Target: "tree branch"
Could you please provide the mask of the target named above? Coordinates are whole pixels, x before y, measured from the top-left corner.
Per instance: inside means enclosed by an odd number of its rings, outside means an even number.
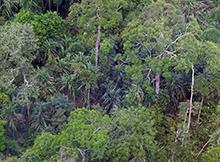
[[[168,51],[170,47],[176,43],[178,43],[176,42],[185,36],[188,35],[187,31],[190,25],[189,24],[186,28],[185,32],[181,34],[173,41],[166,47],[165,51]]]

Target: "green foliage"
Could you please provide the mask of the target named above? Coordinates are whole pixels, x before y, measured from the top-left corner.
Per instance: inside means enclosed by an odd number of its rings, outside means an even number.
[[[34,12],[44,12],[50,10],[48,11],[54,10],[59,11],[59,6],[60,8],[63,2],[64,2],[68,4],[69,2],[70,4],[70,0],[65,0],[67,1],[61,0],[47,0],[43,1],[37,0],[19,0],[19,6],[23,8],[24,9],[28,9]],[[66,12],[65,10],[64,12]]]
[[[86,152],[90,152],[90,157],[94,160],[102,159],[104,158],[104,154],[107,148],[107,144],[109,140],[108,131],[109,127],[109,123],[110,121],[108,116],[103,116],[98,112],[94,110],[88,110],[84,108],[72,112],[68,120],[68,122],[64,129],[58,136],[56,140],[60,141],[61,148],[65,153],[65,150],[68,157],[68,152],[70,152],[70,156],[75,154],[76,158],[84,158],[88,156]],[[84,152],[84,155],[81,153]]]
[[[9,103],[10,99],[8,95],[2,92],[0,92],[0,107],[1,107],[6,104]]]
[[[188,75],[193,65],[202,70],[201,74],[197,74],[199,79],[196,82],[196,86],[203,83],[203,88],[207,88],[208,93],[212,92],[217,89],[218,75],[217,69],[218,65],[218,45],[210,42],[204,42],[200,39],[202,32],[201,28],[198,22],[193,16],[188,19],[184,18],[184,13],[175,6],[169,3],[158,1],[146,7],[137,19],[129,22],[122,33],[122,37],[124,40],[125,53],[124,58],[128,64],[125,67],[125,72],[132,79],[132,84],[139,88],[136,92],[140,94],[139,96],[143,96],[149,95],[149,97],[153,98],[154,94],[151,86],[155,84],[156,75],[160,74],[160,79],[163,78],[163,82],[160,83],[162,88],[164,83],[172,86],[171,82],[178,82],[178,76],[184,73]],[[207,30],[204,35],[204,39],[215,42],[218,42],[215,36],[218,30]],[[205,72],[212,73],[210,77],[214,84],[208,84],[207,82],[203,81],[207,73]],[[140,103],[143,103],[146,99],[142,97]],[[169,87],[165,85],[165,89]],[[129,97],[129,93],[125,96]],[[213,34],[208,33],[213,31]],[[197,84],[200,79],[201,82]],[[138,99],[134,100],[138,102]]]
[[[15,13],[15,9],[17,9],[18,0],[2,0],[0,3],[0,15],[2,15],[6,17],[12,17]]]
[[[35,162],[40,161],[38,162],[43,161],[47,159],[49,159],[52,157],[50,156],[54,154],[54,149],[52,145],[54,143],[52,143],[55,137],[55,136],[49,133],[42,133],[41,135],[37,137],[32,147],[25,152],[25,154],[23,154],[20,161],[22,162],[29,161],[33,161]]]
[[[44,14],[35,14],[30,11],[26,10],[21,10],[16,16],[14,20],[16,22],[22,23],[23,24],[27,23],[32,25],[35,33],[38,37],[40,43],[42,43],[47,40],[50,39],[60,39],[67,31],[67,29],[63,20],[63,19],[54,12],[48,12]]]
[[[203,155],[203,159],[202,157],[203,161],[215,162],[218,162],[220,159],[220,148],[218,147],[212,147],[208,148],[208,149]]]
[[[140,86],[133,84],[130,88],[126,95],[125,94],[125,99],[126,105],[131,105],[129,106],[135,105],[139,105],[137,104],[143,103],[144,99],[144,93]]]
[[[17,23],[13,23],[9,25],[6,25],[0,28],[1,40],[0,38],[1,44],[1,60],[4,61],[8,59],[9,59],[12,65],[12,63],[14,63],[16,67],[16,60],[20,64],[29,61],[29,63],[35,58],[34,53],[37,48],[36,44],[36,39],[33,33],[32,26],[25,24],[24,25]]]
[[[24,9],[31,9],[29,10],[39,11],[40,9],[39,5],[40,7],[40,1],[38,0],[20,0],[20,1],[19,5]]]
[[[200,63],[204,65],[204,64],[206,65],[203,71],[203,72],[196,76],[196,80],[195,89],[197,90],[205,96],[218,89],[219,89],[220,78],[218,77],[220,73],[220,67],[219,63],[220,59],[219,52],[220,54],[220,47],[218,44],[211,42],[205,42],[202,47],[202,54],[200,59]]]
[[[218,0],[186,0],[182,1],[168,0],[62,0],[1,0],[0,5],[0,137],[0,158],[13,161],[7,157],[15,156],[14,161],[30,162],[73,161],[181,161],[187,162],[198,161],[220,161],[218,156],[220,139],[219,111],[220,65],[220,16]],[[192,113],[189,113],[189,102],[192,98]],[[190,128],[187,127],[187,121],[191,114]],[[193,79],[195,79],[193,92],[191,88]],[[94,66],[99,56],[98,66]],[[200,156],[196,157],[201,149]],[[62,19],[58,14],[62,15]]]
[[[203,39],[205,39],[207,41],[211,41],[215,43],[220,43],[220,31],[218,29],[214,28],[209,28],[205,30],[203,34]]]
[[[6,147],[6,141],[5,130],[5,126],[6,122],[2,120],[0,120],[0,153],[2,150],[3,152]]]
[[[94,30],[96,25],[98,24],[98,16],[96,19],[92,18],[97,16],[98,13],[101,18],[101,26],[103,26],[103,30],[112,29],[113,29],[119,25],[118,23],[121,21],[122,17],[122,16],[119,10],[118,9],[123,2],[123,0],[117,1],[115,0],[110,2],[105,0],[96,0],[92,3],[88,3],[90,2],[88,0],[84,0],[80,3],[75,3],[71,6],[70,11],[69,18],[72,23],[76,23],[81,26],[86,23],[88,23],[87,26],[89,27],[84,27],[84,29],[92,29]],[[113,17],[108,13],[114,14],[114,17]]]
[[[127,109],[121,110],[115,112],[112,118],[111,135],[111,140],[107,154],[107,157],[113,161],[128,161],[131,157],[135,160],[143,160],[150,161],[154,159],[158,149],[157,144],[155,140],[156,133],[155,124],[155,116],[154,112],[145,107],[139,106],[137,107],[131,107]]]
[[[72,112],[73,108],[73,107],[66,97],[62,95],[56,94],[50,98],[45,102],[46,101],[37,101],[34,106],[31,118],[31,128],[38,131],[49,130],[55,133],[57,128],[58,130],[58,126],[62,124],[67,118],[71,110]]]
[[[22,156],[21,161],[26,159],[26,160],[31,158],[38,159],[38,161],[46,161],[50,159],[60,159],[59,155],[62,154],[62,158],[70,158],[83,159],[90,158],[94,160],[102,159],[104,158],[104,154],[106,150],[109,139],[108,133],[110,120],[108,116],[103,116],[98,112],[94,110],[90,110],[83,108],[73,111],[68,119],[68,123],[64,125],[62,130],[59,134],[55,135],[48,133],[44,133],[37,137],[34,143],[33,147],[27,150],[25,154]]]
[[[87,0],[83,0],[79,3],[74,3],[71,5],[69,14],[67,19],[69,23],[75,27],[77,27],[76,28],[78,32],[77,38],[84,44],[88,51],[90,51],[93,55],[96,44],[96,42],[98,31],[98,26],[102,27],[101,28],[100,53],[101,52],[100,58],[100,62],[104,64],[108,59],[109,57],[108,53],[109,54],[114,46],[114,42],[115,42],[119,39],[116,33],[120,30],[119,27],[122,22],[123,18],[123,16],[121,10],[120,11],[121,6],[123,6],[126,1],[122,0],[114,0],[110,1],[102,0],[95,0],[91,3]]]
[[[36,55],[37,45],[37,40],[35,36],[31,25],[26,24],[12,23],[9,25],[5,25],[0,27],[0,60],[1,66],[0,70],[3,75],[1,78],[2,84],[9,83],[9,84],[14,82],[17,76],[18,77],[21,73],[23,76],[25,81],[28,77],[32,71],[32,67],[31,62],[35,59]]]

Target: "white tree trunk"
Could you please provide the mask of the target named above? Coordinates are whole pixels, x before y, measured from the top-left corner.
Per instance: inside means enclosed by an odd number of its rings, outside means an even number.
[[[191,123],[192,110],[193,106],[193,100],[194,86],[194,80],[195,72],[193,64],[192,67],[192,75],[191,90],[191,94],[189,106],[189,112],[188,119],[187,132],[189,131]]]
[[[158,74],[156,74],[155,79],[155,88],[156,94],[159,94],[160,90],[160,75]]]
[[[95,57],[96,66],[98,66],[99,62],[100,52],[100,48],[101,34],[101,23],[99,23],[98,27],[97,31],[98,30],[97,34],[96,43],[96,59]]]

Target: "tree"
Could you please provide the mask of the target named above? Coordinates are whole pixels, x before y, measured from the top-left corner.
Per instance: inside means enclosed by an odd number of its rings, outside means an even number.
[[[145,107],[138,106],[136,107],[131,107],[114,112],[112,119],[110,135],[111,136],[111,140],[108,147],[108,151],[106,155],[110,161],[126,161],[133,160],[150,161],[154,159],[157,151],[157,144],[155,140],[156,135],[155,122],[155,116],[154,112]]]
[[[219,122],[220,62],[220,8],[218,0],[110,0],[0,0],[0,143],[0,158],[6,161],[12,161],[6,157],[16,156],[14,161],[30,162],[53,161],[123,161],[160,161],[218,161],[218,156],[220,136]],[[1,120],[6,121],[3,125]]]
[[[16,160],[19,162],[31,161],[38,162],[43,161],[47,161],[53,158],[50,156],[54,156],[55,152],[55,149],[52,144],[55,138],[55,136],[49,133],[42,133],[41,135],[37,137],[32,147],[25,152],[20,159]]]
[[[5,85],[5,83],[10,84],[14,83],[19,76],[23,77],[22,78],[22,83],[23,83],[28,86],[30,84],[28,80],[30,76],[33,71],[33,67],[31,63],[35,58],[36,56],[37,44],[37,40],[35,36],[31,25],[25,24],[24,25],[17,23],[11,23],[10,25],[6,25],[1,27],[0,30],[0,60],[1,66],[0,70],[2,74],[4,74],[1,78],[2,84]]]
[[[16,13],[14,13],[15,11],[18,7],[18,2],[19,4],[18,0],[4,0],[0,1],[0,14],[7,17],[11,17]]]
[[[25,153],[21,159],[21,161],[25,159],[36,158],[40,161],[49,160],[49,159],[54,160],[75,159],[80,160],[84,162],[88,160],[100,160],[104,158],[104,154],[107,148],[107,144],[109,140],[108,132],[110,120],[108,116],[103,116],[98,112],[94,110],[90,110],[83,108],[73,111],[68,119],[68,123],[64,124],[62,131],[59,134],[55,135],[48,133],[44,133],[39,136],[35,141],[33,146]],[[45,151],[48,149],[50,152]]]
[[[77,105],[80,106],[85,106],[89,108],[90,108],[91,104],[91,95],[92,91],[96,88],[97,81],[99,74],[97,69],[98,68],[91,64],[91,57],[87,56],[82,53],[76,54],[68,53],[65,57],[61,59],[61,65],[63,72],[63,74],[59,80],[60,84],[60,90],[66,90],[66,91],[70,98],[73,98],[74,103],[76,104],[76,94],[80,94],[83,96],[83,100],[84,104],[82,105]]]
[[[142,88],[149,90],[148,89],[149,85],[153,83],[155,90],[156,94],[159,94],[161,87],[161,78],[169,79],[171,76],[170,69],[176,69],[179,67],[190,69],[192,65],[188,63],[190,60],[193,64],[196,57],[195,54],[198,49],[198,42],[193,35],[189,33],[194,29],[188,27],[193,23],[196,25],[193,21],[189,23],[187,23],[180,11],[171,4],[162,2],[159,1],[151,4],[143,9],[143,11],[139,17],[139,19],[129,22],[122,34],[122,36],[125,41],[124,45],[125,47],[125,55],[126,61],[130,64],[125,68],[126,72],[131,78],[135,84],[142,84]],[[188,50],[188,53],[181,51],[175,51],[179,48],[175,46],[187,39],[188,44],[190,40],[195,45],[190,47],[187,43],[179,45],[182,47],[185,45],[184,50]]]
[[[59,124],[60,125],[65,122],[68,116],[73,109],[73,107],[70,102],[69,102],[65,96],[58,94],[56,94],[52,96],[45,102],[46,101],[36,101],[35,104],[32,109],[33,109],[31,115],[31,127],[33,130],[40,131],[45,131],[45,130],[53,132],[58,132],[59,128]]]
[[[120,11],[120,6],[125,2],[122,0],[118,1],[116,0],[112,1],[100,0],[96,0],[91,3],[91,2],[87,0],[83,0],[79,3],[75,3],[71,6],[69,15],[68,20],[69,20],[71,24],[76,25],[79,30],[79,36],[78,34],[79,39],[83,41],[88,49],[95,49],[95,62],[96,66],[98,66],[101,55],[100,55],[102,47],[102,45],[106,44],[106,43],[110,46],[108,50],[109,51],[113,46],[114,39],[112,40],[106,37],[115,33],[115,32],[118,28],[122,19],[122,14]],[[114,17],[110,16],[114,13]]]
[[[53,40],[57,40],[57,38],[62,38],[62,37],[67,30],[67,29],[63,20],[60,16],[58,16],[56,12],[48,12],[44,14],[43,13],[39,14],[36,14],[30,11],[26,10],[21,10],[15,17],[14,22],[19,22],[17,23],[25,24],[27,23],[32,25],[33,27],[33,29],[38,38],[38,41],[40,44],[45,42],[45,41],[50,39]]]
[[[109,123],[110,121],[108,116],[103,116],[98,112],[94,110],[88,110],[84,108],[83,109],[79,109],[71,113],[71,114],[68,120],[68,123],[64,129],[57,138],[60,142],[61,148],[61,150],[67,157],[72,155],[73,157],[75,154],[75,158],[80,158],[83,162],[87,159],[95,160],[102,159],[107,148],[107,144],[109,139],[108,133]],[[69,151],[71,154],[67,155]]]

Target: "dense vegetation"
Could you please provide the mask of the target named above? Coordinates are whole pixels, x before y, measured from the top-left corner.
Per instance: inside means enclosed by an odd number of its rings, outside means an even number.
[[[0,0],[0,150],[0,160],[4,162],[63,162],[71,161],[94,162],[98,161],[109,162],[191,162],[196,161],[203,162],[220,162],[220,156],[220,24],[220,4],[218,0]]]

